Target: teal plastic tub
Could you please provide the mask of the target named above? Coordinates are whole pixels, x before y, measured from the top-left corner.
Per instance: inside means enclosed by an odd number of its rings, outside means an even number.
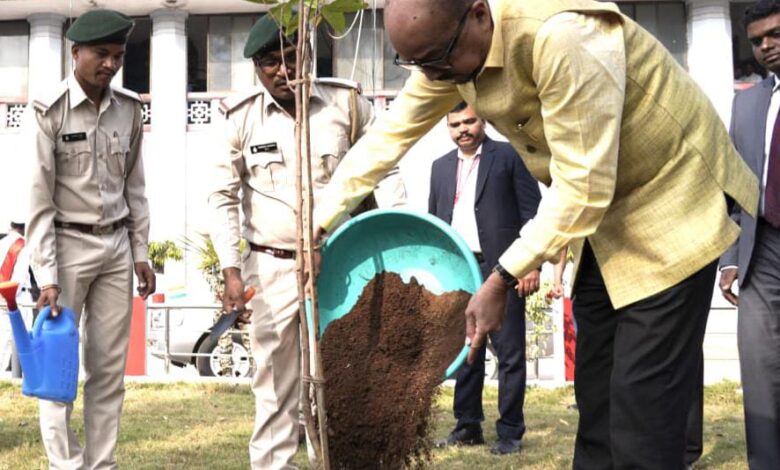
[[[374,210],[355,217],[337,229],[323,246],[321,268],[317,283],[319,302],[319,330],[321,336],[330,322],[342,317],[352,309],[367,283],[378,274],[384,272],[395,272],[407,283],[413,277],[428,290],[435,294],[461,290],[474,294],[482,284],[481,273],[476,259],[464,241],[450,226],[434,216],[403,210]],[[464,347],[445,372],[445,378],[452,376],[464,361],[468,353],[468,345]]]

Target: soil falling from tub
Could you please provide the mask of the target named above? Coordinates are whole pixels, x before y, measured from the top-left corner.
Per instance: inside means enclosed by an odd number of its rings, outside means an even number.
[[[428,435],[432,402],[446,369],[463,347],[465,327],[464,311],[471,295],[463,290],[436,296],[414,281],[406,285],[396,273],[381,273],[368,283],[353,309],[345,316],[329,324],[321,343],[326,391],[331,462],[334,469],[394,469],[425,463],[429,458],[432,441]]]

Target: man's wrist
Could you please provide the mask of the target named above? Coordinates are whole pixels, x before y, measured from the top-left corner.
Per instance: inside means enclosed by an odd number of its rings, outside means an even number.
[[[224,278],[226,281],[236,279],[241,279],[241,271],[239,268],[235,267],[227,267],[227,268],[222,269]]]

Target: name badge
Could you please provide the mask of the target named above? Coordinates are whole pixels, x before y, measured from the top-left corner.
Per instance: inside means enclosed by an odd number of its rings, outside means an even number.
[[[80,132],[78,133],[74,133],[66,134],[62,135],[62,138],[63,142],[70,142],[83,141],[87,139],[87,134],[84,132]]]
[[[278,149],[277,143],[273,142],[269,143],[250,146],[250,150],[251,154],[255,154],[260,153],[277,151]]]

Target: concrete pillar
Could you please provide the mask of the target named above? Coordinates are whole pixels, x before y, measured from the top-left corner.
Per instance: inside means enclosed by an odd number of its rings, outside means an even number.
[[[145,167],[147,182],[147,193],[150,198],[154,195],[155,204],[151,209],[151,240],[179,240],[185,232],[186,218],[185,214],[186,202],[185,188],[186,178],[187,120],[187,55],[186,24],[187,12],[174,9],[161,9],[152,12],[151,61],[150,93],[151,97],[151,132],[146,135],[145,156]]]
[[[691,76],[701,87],[713,103],[723,121],[727,126],[730,120],[731,106],[733,95],[733,69],[732,38],[729,0],[688,0],[688,68]]]
[[[65,16],[49,13],[35,13],[26,18],[30,25],[28,83],[28,98],[38,97],[44,94],[63,79],[63,27]]]
[[[155,203],[150,206],[151,216],[150,241],[170,240],[179,242],[186,232],[187,130],[187,45],[186,26],[187,12],[175,9],[159,9],[149,14],[152,20],[150,82],[151,108],[151,130],[145,137],[144,159],[147,187],[147,197]],[[174,269],[158,282],[158,292],[164,292],[170,283],[186,285],[185,274]]]

